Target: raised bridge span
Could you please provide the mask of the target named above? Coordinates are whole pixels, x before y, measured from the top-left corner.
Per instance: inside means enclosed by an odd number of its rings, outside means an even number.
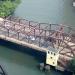
[[[5,19],[1,18],[0,19],[0,39],[4,39],[4,40],[12,42],[25,46],[30,47],[30,48],[44,52],[46,52],[52,45],[52,47],[60,49],[60,56],[58,62],[58,66],[65,67],[66,67],[67,62],[72,59],[75,54],[75,28],[70,27],[68,26],[55,24],[39,23],[31,21],[25,20],[26,19],[21,19],[14,17],[10,17]]]

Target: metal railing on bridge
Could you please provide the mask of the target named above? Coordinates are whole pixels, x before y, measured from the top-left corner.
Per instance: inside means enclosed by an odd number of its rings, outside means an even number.
[[[13,17],[8,17],[10,18],[0,20],[0,36],[3,35],[6,37],[9,37],[10,39],[12,38],[20,41],[21,42],[27,42],[29,45],[32,44],[35,46],[37,46],[41,48],[41,49],[44,48],[48,50],[50,47],[51,46],[56,47],[54,48],[58,47],[56,48],[61,48],[60,53],[60,54],[70,57],[72,57],[69,55],[66,54],[71,53],[72,56],[73,53],[74,56],[75,54],[75,48],[74,48],[75,44],[75,28],[73,27],[71,27],[63,25],[59,24],[61,25],[55,24],[39,23],[31,21],[25,20],[26,19],[21,19]],[[68,44],[69,42],[74,43],[74,45],[70,46]],[[72,46],[74,49],[71,48]]]
[[[75,37],[75,33],[73,32],[75,32],[74,28],[68,26],[55,24],[40,23],[39,23],[31,21],[25,20],[26,19],[21,19],[13,17],[9,17],[8,19],[4,19],[3,21],[0,21],[0,34],[3,35],[7,36],[8,37],[17,39],[21,41],[26,41],[24,42],[32,43],[41,47],[43,47],[48,48],[50,45],[54,47],[54,45],[56,42],[57,41],[62,41],[62,43],[65,39],[68,40],[71,38],[69,38],[70,36],[72,38],[72,35],[75,39],[74,35]],[[60,30],[61,26],[63,26],[63,31]],[[59,42],[58,45],[59,46],[61,42]],[[72,41],[73,40],[74,41],[74,39],[73,39],[70,40]]]

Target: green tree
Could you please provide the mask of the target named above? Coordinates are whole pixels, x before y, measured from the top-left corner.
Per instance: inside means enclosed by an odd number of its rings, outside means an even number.
[[[15,9],[20,2],[20,0],[2,0],[0,3],[0,17],[6,17],[13,13]]]

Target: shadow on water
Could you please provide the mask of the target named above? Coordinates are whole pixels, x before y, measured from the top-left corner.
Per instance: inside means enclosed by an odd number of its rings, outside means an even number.
[[[4,46],[10,49],[24,53],[28,54],[29,55],[36,57],[34,58],[36,59],[40,62],[44,62],[45,60],[45,56],[47,55],[43,52],[38,51],[24,46],[16,44],[17,43],[11,43],[11,42],[0,39],[0,45]]]
[[[16,43],[13,43],[0,39],[0,47],[1,45],[0,49],[1,47],[0,52],[0,64],[4,66],[4,68],[8,71],[7,74],[11,73],[10,74],[13,72],[9,70],[13,70],[12,69],[16,67],[17,69],[17,70],[14,69],[14,72],[19,70],[21,69],[18,69],[21,67],[22,67],[21,70],[21,71],[25,70],[24,74],[26,72],[27,74],[26,70],[30,70],[28,71],[35,73],[36,72],[40,73],[38,69],[37,68],[37,64],[38,66],[39,62],[44,62],[45,53],[40,52],[33,49],[30,49],[30,48],[15,44]],[[17,67],[20,67],[18,68]]]
[[[30,56],[33,56],[36,61],[38,61],[40,63],[40,62],[44,62],[45,61],[46,54],[42,52],[38,51],[37,50],[31,49],[27,47],[21,46],[21,45],[18,45],[14,43],[12,43],[7,41],[4,41],[4,40],[0,39],[0,46],[3,46],[11,50],[17,51],[22,53],[25,54],[25,56],[24,57],[26,61],[23,61],[21,57],[17,58],[17,56],[16,56],[16,51],[15,54],[14,54],[15,56],[14,57],[15,57],[15,60],[13,61],[10,56],[12,54],[12,51],[8,53],[6,50],[5,53],[3,54],[3,51],[2,54],[0,53],[0,57],[4,58],[4,59],[8,59],[7,62],[15,63],[13,66],[15,65],[16,66],[17,63],[18,65],[28,68],[32,70],[32,66],[34,70],[36,71],[36,70],[38,71],[35,65],[37,65],[35,61],[31,61],[31,57]],[[43,75],[67,75],[68,74],[68,75],[72,75],[70,73],[67,73],[67,72],[60,72],[61,71],[55,70],[53,68],[50,73],[46,73],[44,72],[44,74]],[[26,56],[26,55],[29,55],[29,56]],[[29,57],[30,59],[27,59]],[[16,60],[16,58],[18,59]],[[20,60],[21,62],[19,62]],[[19,54],[18,55],[19,56]],[[9,65],[11,65],[9,64]],[[10,53],[10,54],[9,53]],[[3,55],[2,55],[3,54]],[[6,55],[5,54],[6,54]],[[5,56],[4,55],[5,55]],[[21,56],[21,55],[20,56]],[[16,56],[16,57],[15,56]],[[23,56],[22,56],[23,57]],[[8,58],[9,57],[9,58]],[[33,63],[33,64],[32,64]]]

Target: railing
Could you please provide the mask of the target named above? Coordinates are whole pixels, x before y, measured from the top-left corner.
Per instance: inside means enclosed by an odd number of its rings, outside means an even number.
[[[71,27],[67,26],[55,24],[40,23],[35,22],[26,20],[24,19],[22,19],[11,17],[9,19],[5,19],[4,21],[0,23],[0,28],[1,34],[2,34],[11,38],[13,38],[17,39],[21,41],[23,41],[37,45],[40,47],[43,47],[48,48],[51,44],[52,43],[53,48],[54,46],[54,44],[56,43],[56,39],[58,41],[62,41],[62,43],[65,39],[68,40],[65,38],[70,37],[72,37],[73,34],[74,36],[75,34],[74,35],[75,30],[75,29]],[[60,28],[62,26],[63,26],[64,31],[62,33],[61,38],[56,38],[55,34],[56,32],[61,33]],[[58,45],[59,46],[61,42],[59,42]]]
[[[55,47],[57,44],[57,48],[61,47],[60,46],[62,47],[61,51],[64,50],[65,46],[65,45],[67,46],[69,45],[66,45],[69,41],[72,42],[74,42],[75,44],[75,28],[73,27],[71,27],[63,25],[59,24],[61,25],[55,24],[40,23],[39,23],[31,21],[25,20],[26,19],[21,19],[13,17],[8,17],[10,18],[5,19],[2,21],[0,21],[0,35],[3,35],[10,38],[10,39],[12,38],[16,39],[20,41],[26,42],[30,44],[33,44],[41,48],[45,48],[49,50],[50,46],[51,46]],[[71,49],[71,47],[69,47],[70,50],[68,51],[74,55],[74,49]],[[68,53],[64,53],[66,54],[62,54],[64,55],[65,55]],[[63,30],[60,28],[63,27]],[[67,43],[64,42],[67,41]]]

